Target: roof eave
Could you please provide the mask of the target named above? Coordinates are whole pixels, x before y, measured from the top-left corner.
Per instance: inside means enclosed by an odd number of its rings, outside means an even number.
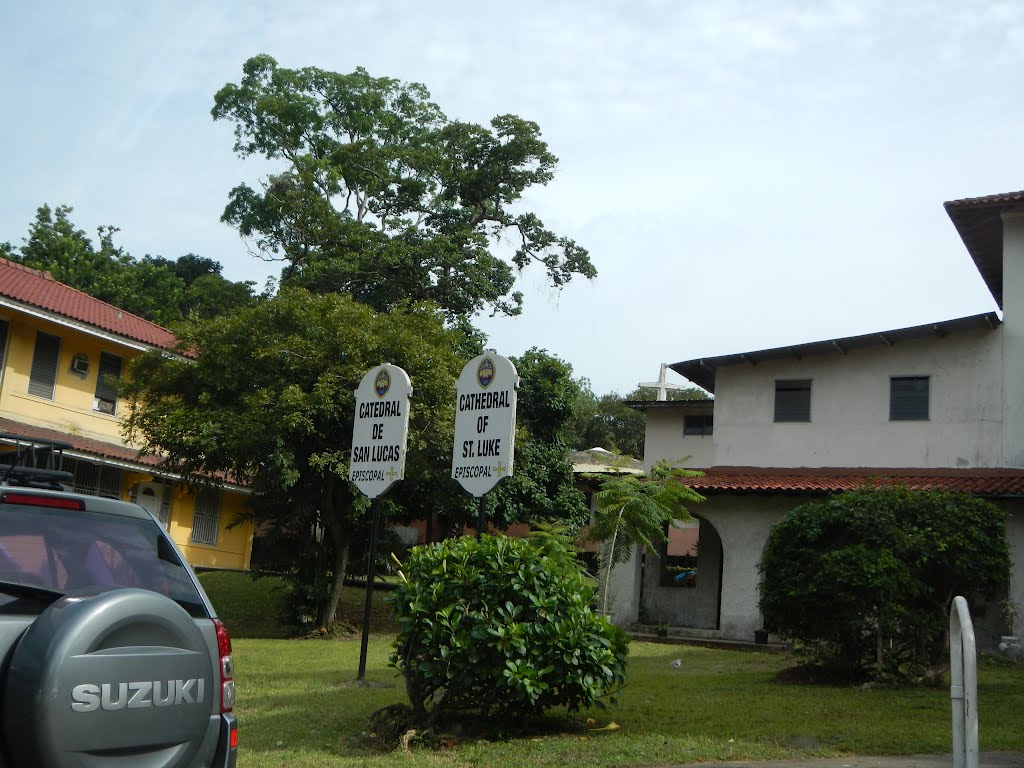
[[[6,297],[0,296],[0,306],[25,314],[65,327],[70,328],[85,334],[135,350],[142,352],[164,348],[102,329],[94,325]]]
[[[762,362],[773,360],[799,360],[809,356],[820,356],[826,354],[847,354],[852,350],[883,346],[893,346],[897,343],[974,330],[994,329],[1003,322],[995,312],[981,314],[922,325],[839,338],[719,356],[693,359],[671,364],[670,368],[692,382],[713,393],[717,368],[740,365],[755,366]]]
[[[1003,309],[1003,228],[1002,217],[1003,213],[1022,210],[1024,206],[1024,191],[944,202],[944,208],[999,308]]]

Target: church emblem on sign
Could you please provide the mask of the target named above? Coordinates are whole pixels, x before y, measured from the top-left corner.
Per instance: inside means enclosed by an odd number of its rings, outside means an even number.
[[[489,357],[485,357],[480,363],[477,372],[477,379],[482,388],[486,388],[490,385],[494,378],[495,372],[495,367],[493,362]]]
[[[391,378],[388,372],[384,367],[378,373],[375,379],[374,386],[375,392],[378,397],[384,397],[390,389],[391,383]]]

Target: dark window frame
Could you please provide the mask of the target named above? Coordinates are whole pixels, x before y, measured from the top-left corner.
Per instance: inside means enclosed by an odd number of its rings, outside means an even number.
[[[37,330],[30,371],[27,393],[51,401],[55,399],[55,387],[59,370],[62,342],[61,337]]]
[[[100,352],[97,380],[94,395],[93,408],[95,412],[113,416],[117,414],[118,396],[118,388],[116,384],[111,384],[108,379],[112,377],[120,379],[123,368],[123,358],[106,352]]]
[[[924,375],[912,376],[890,376],[890,388],[889,421],[928,421],[930,417],[930,376]]]
[[[780,379],[775,381],[774,422],[779,423],[807,423],[811,421],[811,403],[812,379]]]
[[[6,360],[8,341],[10,337],[10,322],[5,318],[0,318],[0,385],[3,382],[6,365]]]
[[[713,434],[713,414],[685,414],[683,418],[684,420],[684,427],[683,432],[684,436],[708,436]]]

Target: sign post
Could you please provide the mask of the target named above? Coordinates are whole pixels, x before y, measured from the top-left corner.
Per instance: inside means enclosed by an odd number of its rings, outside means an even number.
[[[362,637],[357,680],[364,680],[375,571],[375,563],[379,522],[379,498],[396,482],[404,477],[410,399],[412,394],[410,376],[401,368],[388,363],[368,370],[355,391],[356,407],[353,429],[352,446],[348,479],[365,495],[372,500],[372,521]]]
[[[514,365],[507,359],[490,350],[466,363],[456,384],[456,409],[452,475],[469,493],[480,498],[480,509],[477,527],[478,535],[482,534],[486,525],[486,495],[500,480],[513,474],[514,445],[517,397],[519,377]]]

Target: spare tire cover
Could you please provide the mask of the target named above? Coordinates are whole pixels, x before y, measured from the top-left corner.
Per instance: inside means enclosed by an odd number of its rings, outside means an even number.
[[[47,766],[66,768],[119,764],[157,768],[177,768],[189,765],[195,758],[209,729],[219,691],[215,685],[212,652],[193,618],[175,602],[157,593],[138,589],[92,590],[73,591],[51,605],[26,631],[12,654],[4,691],[3,732],[14,767]]]

